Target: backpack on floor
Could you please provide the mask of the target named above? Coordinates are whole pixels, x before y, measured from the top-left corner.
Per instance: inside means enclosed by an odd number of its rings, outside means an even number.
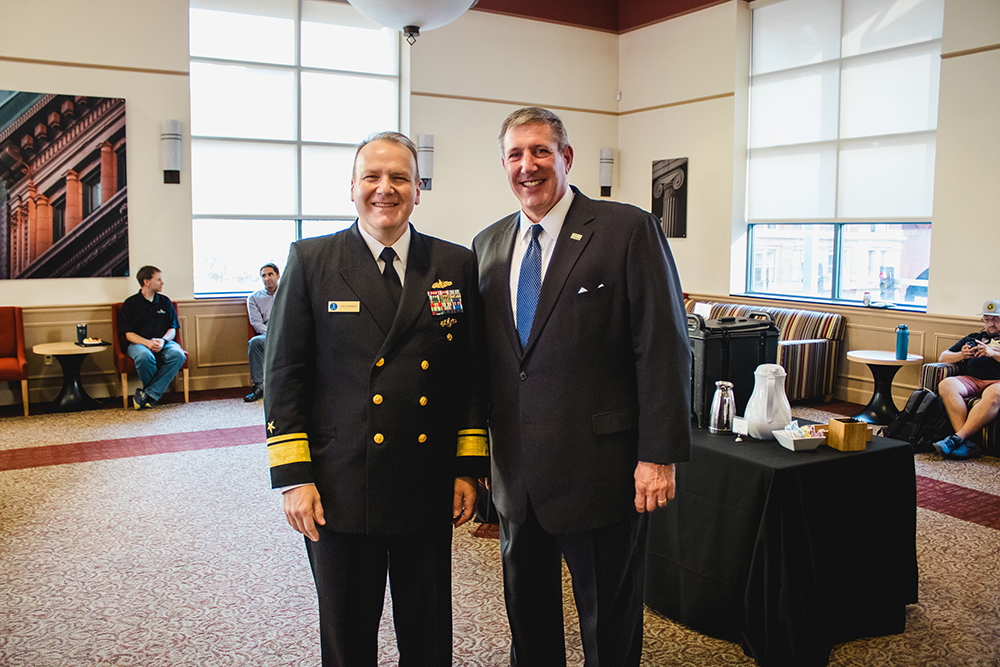
[[[885,429],[883,433],[885,437],[908,441],[916,453],[935,451],[932,444],[953,432],[944,404],[935,393],[925,389],[919,389],[911,394],[904,408],[899,414]]]

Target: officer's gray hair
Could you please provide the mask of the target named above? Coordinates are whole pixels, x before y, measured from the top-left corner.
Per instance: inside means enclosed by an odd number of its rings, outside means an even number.
[[[385,131],[372,134],[358,145],[356,152],[352,169],[352,178],[355,177],[357,158],[363,148],[370,143],[381,141],[391,142],[401,146],[409,150],[413,157],[414,164],[416,171],[416,180],[420,180],[416,145],[407,137],[402,133],[391,131]]]

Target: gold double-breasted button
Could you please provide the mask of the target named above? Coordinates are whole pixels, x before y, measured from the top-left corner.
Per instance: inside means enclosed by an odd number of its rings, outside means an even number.
[[[381,367],[384,365],[385,361],[385,359],[384,358],[380,358],[376,363],[376,367]]]
[[[373,403],[376,405],[380,405],[383,401],[383,396],[380,394],[375,394],[372,399]]]
[[[419,400],[419,404],[422,406],[426,406],[428,404],[428,400],[426,396],[421,396]]]
[[[453,339],[453,335],[450,333],[448,333],[446,337],[448,341],[452,341]]]
[[[427,436],[424,434],[420,434],[418,438],[418,442],[421,443],[425,443],[427,440]]]
[[[421,362],[421,367],[424,371],[425,370],[429,369],[429,363],[426,359]]]
[[[380,433],[376,433],[373,438],[375,444],[382,444],[384,441],[384,436]]]

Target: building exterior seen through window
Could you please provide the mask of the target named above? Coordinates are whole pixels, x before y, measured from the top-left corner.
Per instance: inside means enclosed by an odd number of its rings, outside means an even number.
[[[903,5],[893,0],[786,0],[753,9],[747,212],[748,234],[747,292],[766,295],[862,302],[866,291],[873,302],[926,306],[929,275],[935,147],[944,0],[914,0]]]
[[[348,4],[320,0],[282,0],[264,3],[235,0],[192,0],[190,12],[190,51],[194,276],[195,296],[246,294],[260,288],[258,266],[273,261],[283,270],[289,244],[298,239],[332,233],[348,227],[356,217],[349,186],[355,146],[372,132],[400,129],[399,33],[367,21]]]

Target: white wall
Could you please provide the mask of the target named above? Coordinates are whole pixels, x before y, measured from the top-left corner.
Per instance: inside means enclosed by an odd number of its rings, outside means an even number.
[[[410,51],[411,103],[410,134],[434,134],[435,154],[433,190],[423,193],[413,221],[423,231],[468,245],[477,232],[497,219],[517,209],[518,204],[508,186],[501,165],[497,137],[501,123],[509,113],[523,106],[534,105],[550,107],[564,120],[575,155],[569,181],[593,198],[599,195],[598,175],[600,147],[617,147],[617,122],[618,36],[605,33],[471,11],[447,26],[422,34]]]
[[[1000,137],[1000,49],[961,55],[964,51],[1000,45],[1000,3],[995,0],[946,0],[942,55],[956,54],[942,59],[935,173],[935,183],[928,312],[961,316],[978,314],[985,299],[1000,297],[1000,282],[997,278],[997,260],[1000,252]]]
[[[185,136],[189,136],[188,13],[186,0],[90,0],[83,2],[68,0],[0,0],[0,57],[47,61],[43,63],[0,60],[0,89],[125,98],[128,170],[129,254],[132,276],[143,264],[153,264],[164,270],[165,292],[174,299],[193,298],[193,266],[191,234],[190,141],[185,142],[181,185],[163,185],[160,155],[160,122],[165,119],[182,120]],[[133,277],[64,279],[8,280],[0,282],[0,305],[72,305],[120,301],[139,288]]]
[[[622,103],[619,131],[621,151],[621,199],[647,209],[651,206],[651,173],[653,160],[688,157],[687,238],[669,240],[685,291],[705,293],[728,294],[730,281],[730,223],[733,207],[734,74],[738,2],[731,2],[621,35],[620,42],[620,72]]]

